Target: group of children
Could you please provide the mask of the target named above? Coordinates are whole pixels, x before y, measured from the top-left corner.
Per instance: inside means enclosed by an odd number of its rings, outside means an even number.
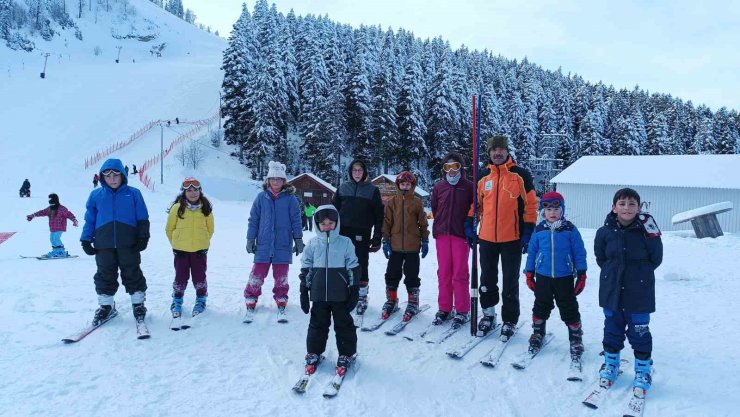
[[[288,268],[293,256],[302,254],[300,276],[300,305],[305,314],[311,314],[308,328],[306,366],[315,366],[325,350],[330,324],[333,319],[340,365],[348,366],[357,350],[357,335],[351,314],[361,297],[360,282],[367,282],[366,269],[359,263],[354,240],[340,234],[340,212],[332,205],[318,206],[311,219],[318,229],[315,237],[304,246],[299,202],[287,180],[285,165],[271,161],[262,191],[252,204],[247,233],[246,251],[255,257],[244,295],[248,315],[253,313],[270,266],[275,280],[273,299],[282,314],[288,301]],[[655,270],[663,261],[660,233],[652,216],[640,212],[640,195],[629,187],[616,192],[604,224],[597,232],[593,246],[600,272],[599,305],[604,309],[604,362],[599,373],[603,382],[615,381],[626,336],[635,351],[635,387],[646,390],[650,387],[652,338],[648,327],[651,313],[655,311]],[[140,267],[140,252],[146,249],[150,235],[147,207],[138,189],[128,186],[126,172],[120,160],[108,159],[99,171],[103,186],[92,191],[86,204],[85,223],[80,240],[85,253],[96,257],[95,285],[100,307],[96,311],[92,324],[100,324],[116,314],[113,298],[118,287],[117,274],[120,268],[122,283],[131,297],[135,319],[144,322],[146,281]],[[544,193],[538,204],[540,220],[527,247],[526,284],[535,294],[530,350],[539,350],[545,335],[546,323],[556,302],[568,330],[571,354],[580,356],[583,351],[581,318],[576,297],[584,290],[587,278],[586,250],[578,229],[565,218],[565,199],[560,193]],[[428,224],[421,200],[413,194],[417,179],[406,170],[396,176],[397,194],[386,202],[382,226],[382,249],[388,261],[385,277],[386,297],[381,314],[385,318],[398,308],[398,286],[403,275],[408,297],[404,321],[419,313],[420,259],[428,254]],[[183,295],[191,276],[197,294],[192,315],[203,313],[207,299],[207,255],[214,229],[212,206],[196,178],[188,177],[182,182],[181,191],[169,210],[165,230],[173,249],[175,270],[171,310],[174,318],[182,315]],[[68,256],[60,239],[68,218],[77,227],[76,217],[60,203],[57,194],[49,194],[49,207],[27,216],[28,221],[40,216],[49,216],[52,250],[47,256]],[[440,308],[451,307],[453,292],[459,309],[465,309],[465,297],[460,290],[460,276],[454,279],[439,265]],[[462,166],[453,156],[444,168],[451,185],[458,184]],[[446,230],[437,237],[438,253],[448,234],[457,236],[465,248],[464,232]],[[453,215],[446,204],[433,214]],[[460,205],[466,210],[467,199]]]

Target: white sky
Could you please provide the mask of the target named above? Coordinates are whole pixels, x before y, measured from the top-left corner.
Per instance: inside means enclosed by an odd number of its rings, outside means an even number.
[[[275,0],[278,10],[286,14],[292,7],[296,14],[328,14],[332,20],[357,27],[361,24],[391,26],[394,30],[402,27],[423,38],[441,35],[454,49],[464,44],[471,49],[488,49],[509,59],[528,57],[529,61],[548,69],[562,68],[564,73],[573,72],[592,82],[600,80],[617,88],[639,86],[652,92],[669,93],[684,100],[691,100],[696,105],[703,103],[715,110],[723,106],[740,110],[740,2],[711,0],[698,1],[638,0],[559,0],[502,1],[496,0]],[[242,0],[184,0],[185,7],[193,9],[200,22],[219,30],[222,36],[227,37],[241,11]],[[252,12],[255,1],[246,1]]]

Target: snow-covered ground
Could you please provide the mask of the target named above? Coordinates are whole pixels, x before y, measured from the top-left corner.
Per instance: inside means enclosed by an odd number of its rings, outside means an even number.
[[[71,227],[62,238],[75,259],[43,261],[18,257],[48,252],[48,226],[44,218],[28,223],[24,216],[46,206],[48,192],[58,192],[62,203],[81,219],[95,169],[84,169],[83,158],[125,137],[150,120],[173,118],[196,120],[212,115],[218,104],[220,54],[225,43],[153,8],[144,0],[135,0],[140,17],[148,17],[162,25],[162,36],[172,42],[172,54],[159,58],[148,58],[148,48],[127,40],[123,51],[141,49],[135,64],[128,58],[115,66],[111,53],[116,44],[102,28],[96,39],[93,28],[85,31],[86,41],[59,61],[51,58],[46,80],[39,79],[37,54],[19,55],[0,47],[0,61],[10,60],[11,74],[0,82],[0,177],[7,181],[0,194],[8,210],[0,219],[0,232],[18,232],[0,246],[0,376],[0,416],[63,416],[121,415],[126,416],[232,415],[361,416],[616,416],[625,405],[633,372],[629,368],[599,410],[590,410],[579,404],[595,381],[600,362],[602,314],[598,304],[598,268],[590,252],[588,286],[579,298],[585,331],[585,382],[577,383],[565,381],[568,365],[567,331],[555,310],[548,326],[557,336],[525,372],[508,366],[516,354],[525,350],[529,327],[515,338],[496,369],[484,368],[477,362],[496,341],[487,340],[461,360],[450,360],[443,352],[467,339],[465,330],[439,346],[376,333],[358,332],[359,368],[350,374],[337,399],[325,400],[320,393],[332,374],[331,366],[322,366],[305,396],[297,396],[289,389],[302,372],[308,317],[298,309],[298,267],[290,268],[289,323],[277,325],[269,277],[253,324],[242,324],[243,292],[253,260],[244,250],[248,212],[258,184],[247,179],[245,168],[228,156],[229,147],[208,151],[206,162],[196,171],[181,166],[172,155],[165,161],[164,184],[159,186],[159,165],[149,172],[158,185],[155,192],[146,191],[133,175],[129,183],[142,189],[150,213],[152,238],[141,263],[150,289],[146,293],[151,340],[136,340],[128,295],[120,288],[116,298],[121,315],[78,344],[65,345],[59,340],[84,326],[92,317],[97,302],[92,279],[96,263],[78,247],[80,229]],[[665,260],[657,272],[657,312],[652,319],[656,374],[644,416],[737,416],[740,358],[735,347],[740,341],[733,306],[740,289],[740,235],[698,240],[689,231],[664,234]],[[164,233],[165,210],[178,191],[178,182],[190,173],[198,177],[214,203],[216,231],[209,254],[209,308],[191,330],[175,332],[168,329],[171,286],[173,278],[172,253]],[[436,255],[432,241],[429,256],[422,261],[422,301],[433,306],[403,332],[417,333],[430,321],[436,307]],[[139,164],[159,151],[159,128],[113,155],[128,164]],[[381,252],[371,255],[370,317],[377,316],[383,300],[385,260]],[[522,320],[528,320],[534,296],[521,283]],[[17,192],[24,177],[31,181],[33,198],[19,200]],[[165,129],[165,146],[186,128]],[[337,360],[333,332],[328,343],[328,361]],[[592,249],[595,230],[582,230],[587,248]],[[91,48],[99,42],[107,55],[95,58]],[[194,289],[187,290],[185,308],[192,308]],[[633,359],[628,348],[623,356]]]

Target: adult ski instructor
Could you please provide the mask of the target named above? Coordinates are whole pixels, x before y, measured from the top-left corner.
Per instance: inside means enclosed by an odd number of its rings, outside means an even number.
[[[481,274],[480,290],[479,294],[483,315],[478,324],[478,335],[485,335],[496,326],[496,318],[495,307],[501,298],[502,304],[501,313],[503,324],[501,331],[501,340],[508,340],[514,333],[520,312],[518,279],[523,254],[527,251],[528,245],[537,217],[537,199],[531,174],[525,169],[518,166],[510,156],[508,138],[498,135],[487,140],[487,153],[490,159],[488,166],[490,172],[479,180],[477,186],[479,203],[480,230],[478,236],[473,228],[472,216],[466,222],[466,235],[471,239],[479,238]],[[502,292],[499,298],[498,275],[499,256],[502,264]]]
[[[367,307],[369,252],[377,252],[381,246],[381,232],[384,214],[384,207],[380,195],[379,189],[368,180],[368,172],[366,163],[356,158],[349,166],[349,181],[345,182],[338,187],[332,201],[340,216],[340,235],[349,237],[354,245],[356,255],[362,270],[361,279],[359,283],[359,298],[356,310],[356,315],[363,315]]]

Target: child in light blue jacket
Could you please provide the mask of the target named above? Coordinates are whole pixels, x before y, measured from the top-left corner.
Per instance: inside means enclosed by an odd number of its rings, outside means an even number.
[[[587,267],[585,246],[577,228],[564,217],[565,206],[563,196],[556,192],[549,192],[543,195],[539,205],[540,215],[543,219],[536,227],[528,247],[527,263],[524,271],[527,279],[527,285],[535,294],[532,322],[533,333],[529,341],[529,350],[533,353],[537,352],[542,346],[546,331],[546,322],[554,306],[553,300],[557,303],[561,317],[568,327],[571,358],[579,363],[583,351],[581,318],[576,297],[585,288]]]

